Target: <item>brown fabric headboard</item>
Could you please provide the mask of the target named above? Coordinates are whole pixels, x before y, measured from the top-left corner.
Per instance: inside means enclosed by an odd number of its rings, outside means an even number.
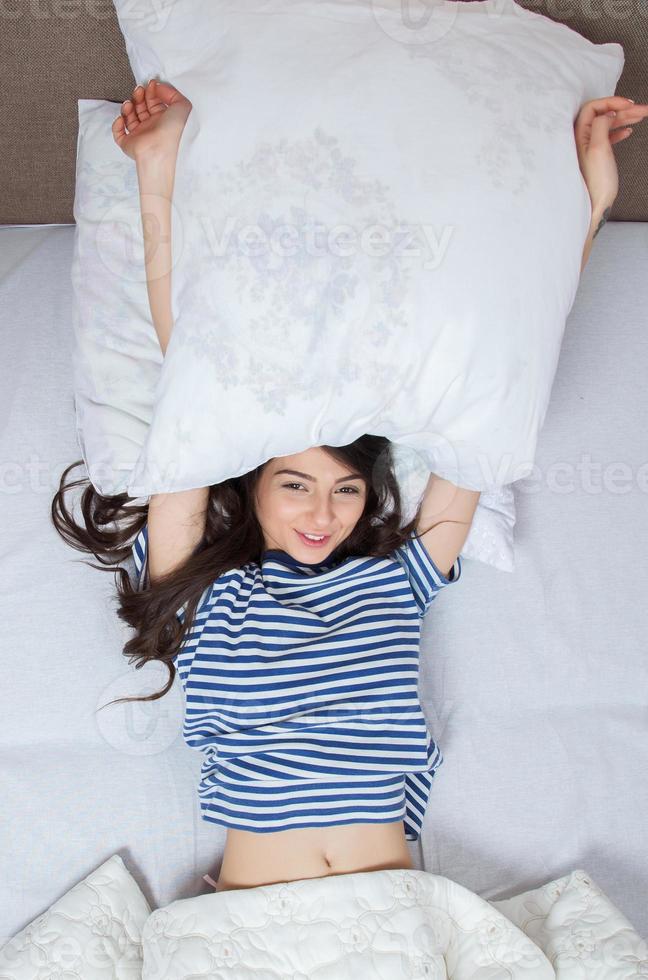
[[[3,5],[0,62],[3,100],[2,151],[0,155],[0,224],[72,223],[77,135],[77,98],[115,100],[115,115],[135,84],[112,3],[86,3],[79,0],[11,0]],[[564,3],[559,0],[516,0],[522,6],[562,22],[596,43],[614,41],[623,45],[627,61],[616,93],[643,103],[648,102],[648,11],[643,0],[592,0],[587,4]],[[620,191],[610,217],[617,220],[648,221],[648,119],[637,127],[631,137],[615,147],[620,176]]]

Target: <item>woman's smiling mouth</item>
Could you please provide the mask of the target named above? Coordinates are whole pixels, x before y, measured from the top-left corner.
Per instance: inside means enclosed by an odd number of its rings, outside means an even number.
[[[323,535],[318,538],[312,537],[308,537],[306,534],[295,529],[301,540],[307,545],[311,547],[321,547],[329,541],[331,535]]]

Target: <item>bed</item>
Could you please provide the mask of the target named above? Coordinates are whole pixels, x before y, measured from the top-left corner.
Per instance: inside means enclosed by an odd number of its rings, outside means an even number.
[[[648,571],[648,462],[646,458],[648,335],[648,189],[640,141],[619,151],[622,189],[612,219],[598,236],[570,316],[533,475],[515,484],[517,514],[514,574],[465,560],[462,588],[442,598],[423,630],[420,690],[426,716],[446,758],[433,790],[421,840],[411,847],[415,867],[446,877],[489,899],[503,899],[579,868],[586,869],[642,936],[648,936],[648,667],[646,655]],[[39,182],[35,137],[30,134],[22,149],[34,167],[18,169],[10,153],[4,160],[4,225],[0,230],[0,305],[3,315],[0,403],[2,410],[1,604],[3,689],[0,772],[5,819],[0,874],[1,935],[10,937],[110,855],[120,854],[153,908],[209,891],[201,875],[218,867],[226,831],[201,820],[195,790],[201,764],[182,740],[182,700],[179,684],[161,701],[98,708],[113,698],[159,690],[167,673],[150,665],[137,672],[121,654],[127,630],[114,614],[112,575],[91,568],[55,534],[48,513],[63,468],[80,457],[74,426],[70,274],[74,229],[64,203],[73,193],[73,142],[67,129],[51,153],[48,182]],[[629,60],[618,92],[646,101],[639,79],[648,49],[646,25],[605,17],[572,25],[596,40],[621,40]],[[49,26],[67,33],[70,63],[88,31],[104,55],[121,50],[108,24],[82,20],[73,45],[68,23]],[[120,77],[89,91],[85,83],[66,88],[68,111],[79,97],[123,98],[132,83],[124,57]],[[42,25],[28,17],[15,27],[15,48],[34,46],[30,72],[43,64]]]

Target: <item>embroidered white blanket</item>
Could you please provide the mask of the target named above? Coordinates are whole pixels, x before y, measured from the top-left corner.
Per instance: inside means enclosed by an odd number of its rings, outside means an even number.
[[[336,876],[217,893],[177,901],[152,913],[143,929],[143,980],[177,980],[197,977],[267,980],[450,980],[619,980],[648,974],[648,947],[583,869],[508,900],[489,902],[445,877],[418,870],[387,870]]]
[[[175,902],[153,911],[119,855],[115,854],[69,891],[0,949],[0,980],[199,980],[442,980],[637,980],[648,975],[648,945],[584,870],[579,869],[535,889],[501,901],[488,901],[444,877],[417,870],[389,870],[332,876],[208,894]]]

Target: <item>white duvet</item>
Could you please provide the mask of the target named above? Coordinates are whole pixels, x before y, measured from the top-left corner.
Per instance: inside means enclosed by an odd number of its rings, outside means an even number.
[[[418,870],[388,870],[331,876],[214,893],[176,901],[153,912],[119,856],[115,854],[0,950],[0,980],[134,980],[199,980],[365,980],[551,980],[628,980],[648,976],[648,945],[584,870],[579,869],[537,888],[505,900],[488,901],[447,878]]]
[[[489,902],[446,878],[418,870],[387,870],[301,881],[213,894],[175,902],[149,916],[143,931],[143,979],[200,977],[272,980],[412,980],[419,977],[428,980],[496,980],[500,978],[581,980],[617,980],[648,975],[648,947],[582,869],[545,886],[501,902]]]

